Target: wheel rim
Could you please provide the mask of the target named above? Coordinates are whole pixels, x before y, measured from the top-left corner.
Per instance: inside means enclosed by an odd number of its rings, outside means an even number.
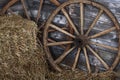
[[[103,6],[95,2],[90,1],[86,0],[82,1],[83,0],[77,0],[73,1],[68,1],[64,3],[55,10],[52,15],[51,14],[47,22],[44,31],[44,37],[43,35],[44,42],[44,47],[46,51],[47,56],[50,63],[57,71],[62,71],[62,70],[59,65],[66,56],[77,47],[76,55],[74,61],[73,65],[71,67],[72,70],[75,70],[76,67],[78,62],[79,57],[81,53],[81,51],[82,49],[85,56],[87,69],[89,73],[92,73],[91,67],[88,55],[88,53],[87,49],[99,60],[106,70],[113,70],[115,68],[119,61],[120,52],[120,48],[119,46],[115,47],[110,46],[102,44],[99,44],[95,42],[90,41],[90,39],[94,38],[99,37],[108,33],[112,32],[114,30],[119,34],[118,31],[119,31],[119,25],[116,19],[110,11]],[[94,35],[90,36],[88,36],[91,31],[100,17],[103,13],[104,11],[107,14],[114,24],[114,26],[113,27],[100,32]],[[91,5],[100,9],[96,17],[85,33],[83,29],[84,27],[84,17],[82,17],[84,12],[83,13],[84,5],[84,4]],[[109,66],[98,54],[90,45],[92,44],[103,47],[104,48],[110,49],[116,51],[117,51],[117,56],[116,56],[114,61],[113,61],[112,65]],[[79,3],[80,5],[80,24],[80,31],[78,31],[71,19],[64,7],[65,7],[70,4],[74,4],[75,3]],[[59,11],[63,11],[62,12],[66,18],[71,28],[74,30],[75,34],[68,32],[65,30],[59,27],[53,23],[52,22],[55,16],[57,15]],[[73,39],[66,41],[59,41],[57,42],[53,41],[49,41],[53,43],[48,43],[49,28],[50,30],[51,28],[65,34]],[[53,56],[49,49],[49,46],[63,45],[64,44],[72,44],[75,46],[73,46],[68,50],[59,56],[57,59],[53,59]],[[81,46],[76,45],[77,44],[83,45]],[[118,42],[119,45],[120,41],[120,39]],[[118,34],[118,38],[120,38],[120,37]]]
[[[20,1],[22,5],[25,15],[27,19],[31,20],[31,18],[28,12],[27,7],[25,3],[26,0],[12,0],[10,1],[4,6],[0,12],[0,16],[1,15],[5,14],[8,9],[13,5]],[[35,22],[39,22],[38,21],[40,17],[41,10],[42,8],[43,0],[40,0],[39,8],[38,11],[37,15],[35,19]],[[10,12],[10,13],[15,14],[13,13],[12,13],[11,9]]]

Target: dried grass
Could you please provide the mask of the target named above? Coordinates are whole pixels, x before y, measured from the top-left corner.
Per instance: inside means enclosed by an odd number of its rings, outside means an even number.
[[[66,70],[61,73],[59,73],[49,72],[51,73],[47,76],[47,80],[115,80],[114,73],[110,71],[106,72],[99,73],[95,74],[89,74],[82,71],[74,71]]]
[[[44,56],[45,54],[43,50],[42,46],[38,46],[36,38],[37,32],[37,25],[33,22],[29,20],[25,19],[22,18],[22,17],[14,15],[3,15],[5,16],[0,16],[0,80],[45,80],[45,76],[47,72],[47,67],[46,62]]]
[[[84,72],[80,71],[76,71],[66,70],[62,71],[64,72],[59,73],[55,72],[54,74],[54,72],[50,72],[48,76],[47,75],[48,80],[87,80],[85,79],[86,77],[85,78],[86,74]]]

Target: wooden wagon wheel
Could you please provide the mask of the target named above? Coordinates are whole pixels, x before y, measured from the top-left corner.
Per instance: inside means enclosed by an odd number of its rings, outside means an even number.
[[[82,53],[84,53],[86,61],[87,70],[89,73],[93,73],[92,69],[91,68],[90,60],[89,53],[90,53],[98,59],[105,69],[105,71],[111,70],[112,71],[117,65],[119,61],[120,55],[120,46],[115,47],[104,44],[98,43],[91,40],[102,36],[112,32],[113,31],[114,31],[118,34],[115,35],[118,36],[118,40],[119,38],[120,38],[119,31],[119,26],[118,22],[111,12],[103,6],[102,5],[92,1],[88,0],[69,0],[58,7],[50,16],[46,23],[44,31],[43,39],[44,43],[44,48],[46,52],[47,56],[48,59],[50,63],[55,69],[56,70],[61,72],[64,69],[62,68],[61,68],[60,64],[65,64],[61,62],[74,50],[77,49],[76,54],[76,55],[72,64],[73,65],[68,67],[70,67],[70,69],[74,70],[79,67],[77,67],[81,52]],[[113,22],[114,26],[111,26],[111,28],[104,30],[100,32],[96,33],[92,35],[89,35],[89,34],[94,27],[100,17],[103,13],[107,14],[107,15],[111,20]],[[84,5],[90,5],[99,9],[99,11],[96,17],[86,31],[84,29]],[[109,50],[116,51],[117,53],[114,60],[113,61],[111,65],[108,65],[106,61],[99,55],[97,51],[92,48],[91,45],[96,45]],[[66,7],[70,5],[71,4],[78,4],[80,8],[80,17],[79,22],[80,20],[80,24],[79,28],[75,25],[66,9]],[[70,26],[74,31],[74,33],[70,33],[69,30],[64,29],[62,26],[60,26],[56,25],[53,21],[56,15],[60,13],[64,13],[63,14],[66,18],[66,19]],[[52,40],[49,36],[51,34],[51,30],[57,31],[66,35],[66,36],[70,36],[69,37],[74,39],[71,40],[60,41],[55,40],[57,41]],[[53,55],[52,56],[52,51],[49,49],[52,47],[58,46],[66,48],[65,47],[65,45],[70,45],[71,43],[71,47],[68,51],[64,52],[63,50],[63,53],[55,59]],[[119,39],[118,42],[118,44],[120,44],[120,40]]]
[[[19,1],[22,3],[23,8],[25,15],[27,18],[28,19],[30,20],[30,15],[28,13],[27,7],[25,3],[25,0],[10,0],[2,9],[0,12],[0,15],[6,14],[5,13],[11,6],[15,4]],[[42,8],[43,0],[40,0],[40,3],[38,11],[36,18],[36,21],[37,23],[40,17],[40,13]]]

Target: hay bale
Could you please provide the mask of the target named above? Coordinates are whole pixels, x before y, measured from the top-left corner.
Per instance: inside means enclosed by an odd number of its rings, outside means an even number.
[[[47,79],[45,80],[86,80],[86,78],[87,74],[85,72],[81,71],[74,71],[68,70],[64,70],[64,71],[60,73],[56,72],[50,72],[48,76],[47,74]]]
[[[3,15],[5,16],[0,16],[0,80],[18,80],[45,80],[45,76],[47,72],[47,67],[44,56],[45,54],[43,50],[42,46],[40,46],[38,47],[36,35],[37,35],[37,25],[33,22],[29,20],[25,19],[22,18],[22,17],[15,15]]]
[[[54,72],[50,72],[49,75],[48,75],[46,80],[115,80],[115,76],[113,72],[109,71],[100,73],[89,74],[85,72],[81,71],[76,71],[66,70],[62,71],[64,72],[58,73]]]
[[[115,80],[116,76],[115,78],[115,75],[113,71],[105,71],[107,72],[95,73],[87,76],[89,77],[86,79],[91,80],[91,79],[94,80]]]

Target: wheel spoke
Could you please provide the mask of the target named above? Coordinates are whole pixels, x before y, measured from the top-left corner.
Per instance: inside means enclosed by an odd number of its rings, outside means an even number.
[[[87,51],[85,47],[83,49],[85,55],[87,67],[90,74],[91,72],[91,70],[89,61]]]
[[[106,34],[116,29],[116,27],[112,27],[112,28],[105,30],[96,34],[89,37],[90,38],[95,38]]]
[[[62,54],[59,58],[54,61],[54,63],[58,64],[59,63],[70,53],[74,48],[75,50],[75,47],[73,47],[66,52]]]
[[[73,38],[75,38],[75,36],[64,30],[63,30],[55,25],[51,24],[49,25],[56,30],[57,30]]]
[[[77,54],[76,55],[75,60],[73,64],[72,69],[74,71],[78,62],[78,61],[80,54],[81,48],[78,48]]]
[[[51,29],[47,32],[53,32],[57,30]],[[67,29],[68,28],[64,27],[60,29],[67,30]]]
[[[48,38],[49,43],[50,42],[54,42],[52,43],[57,42],[53,40],[49,38]]]
[[[53,43],[57,42],[49,38],[48,41]],[[65,48],[65,46],[64,45],[60,45],[60,48],[61,46],[64,50]]]
[[[72,27],[78,36],[79,34],[79,33],[77,29],[71,19],[66,10],[64,8],[61,10],[67,19],[69,23],[71,26],[69,27]]]
[[[61,45],[65,44],[63,45],[68,44],[70,44],[74,42],[72,41],[64,41],[60,42],[48,43],[47,46],[52,46]]]
[[[37,21],[36,19],[37,23],[40,17],[41,10],[42,8],[43,0],[40,0],[40,3],[38,11],[37,18],[36,17]]]
[[[28,13],[27,9],[25,5],[24,0],[21,0],[21,2],[23,6],[25,13],[27,18],[30,19],[30,17]]]
[[[103,10],[100,10],[98,14],[93,22],[90,26],[88,30],[85,35],[88,35],[89,33],[93,28],[97,22],[103,12]]]
[[[108,68],[109,70],[109,67],[105,61],[94,51],[91,47],[87,45],[87,47],[95,56],[96,57],[97,57],[107,70]]]
[[[117,48],[103,44],[98,43],[94,42],[91,41],[90,43],[101,47],[106,48],[111,50],[118,51],[118,48]]]
[[[57,6],[60,6],[60,3],[56,0],[51,0],[49,1],[53,3]]]
[[[83,28],[84,26],[84,17],[83,19],[84,15],[83,16],[84,12],[84,9],[83,11],[84,6],[83,3],[80,3],[80,15],[81,27],[81,33],[83,36],[84,32]]]

